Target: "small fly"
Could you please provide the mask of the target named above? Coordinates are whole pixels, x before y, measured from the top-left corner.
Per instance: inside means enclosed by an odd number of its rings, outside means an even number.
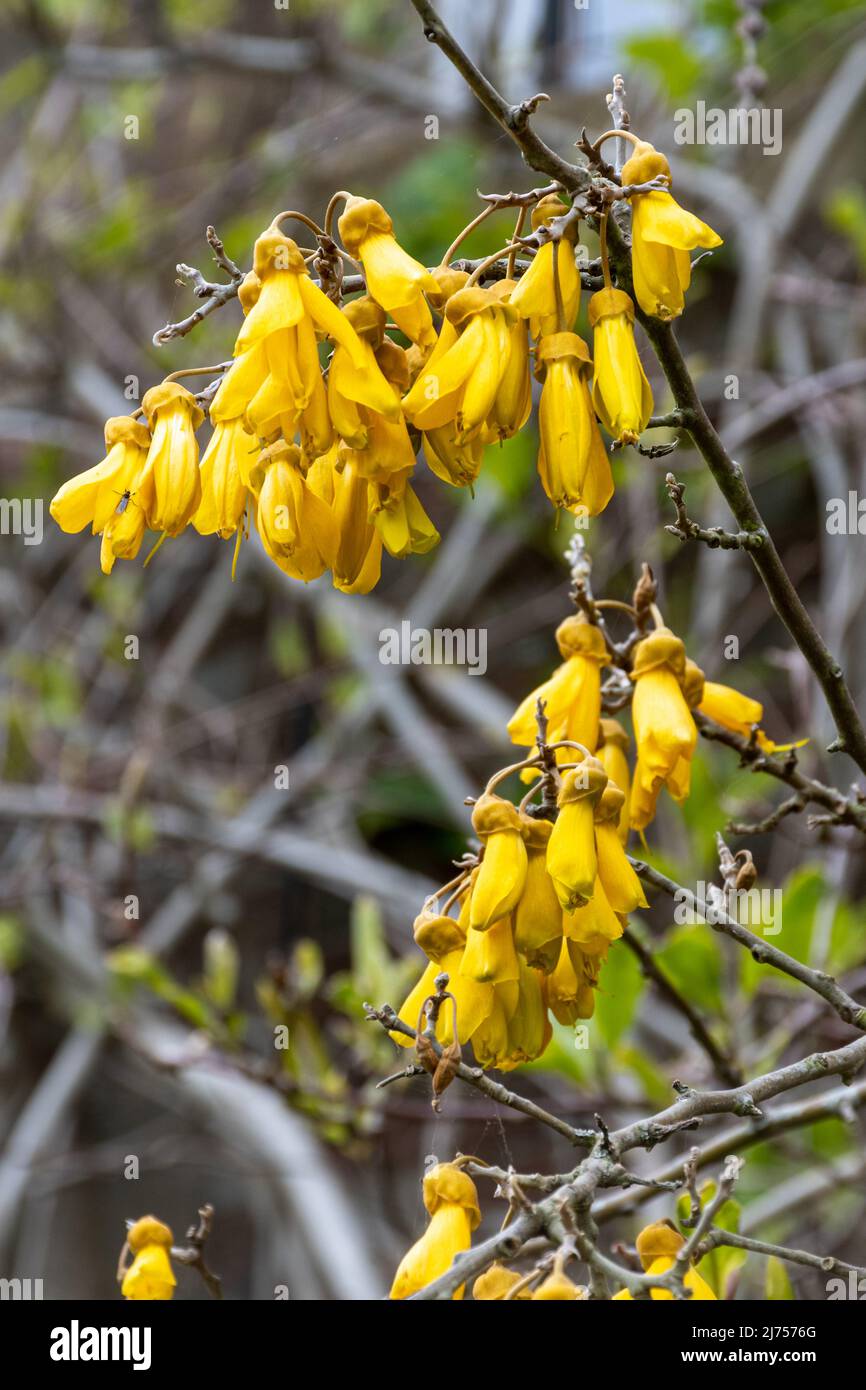
[[[115,509],[115,515],[122,515],[126,510],[132,497],[132,492],[130,489],[126,489],[120,497],[120,500]]]

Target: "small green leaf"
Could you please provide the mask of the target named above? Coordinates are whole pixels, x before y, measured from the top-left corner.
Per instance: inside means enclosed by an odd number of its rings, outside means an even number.
[[[777,1301],[794,1300],[796,1296],[784,1262],[775,1256],[770,1256],[767,1261],[765,1281],[765,1298],[770,1301]]]

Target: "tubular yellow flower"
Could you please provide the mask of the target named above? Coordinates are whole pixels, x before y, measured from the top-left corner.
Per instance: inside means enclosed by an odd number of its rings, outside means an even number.
[[[511,351],[510,325],[514,318],[512,311],[491,291],[476,285],[459,291],[449,299],[445,312],[445,320],[454,332],[446,334],[444,327],[435,351],[403,400],[404,413],[418,428],[424,431],[455,421],[455,443],[462,444],[487,431],[501,385],[508,369]]]
[[[428,465],[433,473],[443,481],[453,486],[461,487],[472,486],[479,476],[484,456],[485,445],[481,436],[461,444],[456,443],[453,422],[424,432],[424,454]]]
[[[520,963],[515,949],[511,917],[502,917],[486,930],[471,928],[467,934],[466,946],[460,965],[460,974],[478,982],[499,985],[518,980],[520,975]]]
[[[227,421],[215,423],[213,433],[200,463],[201,502],[192,519],[193,526],[202,535],[217,534],[225,540],[235,533],[244,515],[247,499],[247,486],[245,481],[259,452],[257,441],[245,430],[242,417]]]
[[[510,303],[520,316],[530,321],[530,330],[534,338],[570,330],[576,318],[580,302],[581,284],[575,261],[575,248],[571,236],[576,235],[576,224],[560,240],[548,242],[541,247],[510,297]],[[556,195],[550,195],[539,202],[532,211],[531,222],[533,231],[569,211]],[[562,321],[558,310],[554,264],[558,273],[562,310]]]
[[[475,1301],[502,1301],[513,1288],[522,1281],[523,1276],[495,1261],[485,1272],[477,1277],[472,1288],[472,1296]],[[514,1295],[514,1301],[529,1300],[532,1296],[529,1288],[524,1288]]]
[[[625,793],[610,780],[595,808],[595,831],[599,881],[606,899],[614,913],[624,915],[648,905],[641,882],[626,855],[619,834],[619,822],[626,800]]]
[[[498,323],[498,331],[507,333],[508,343],[507,352],[508,364],[500,382],[488,423],[489,431],[493,439],[501,441],[512,437],[523,427],[530,414],[532,401],[529,350],[529,342],[524,321],[512,308]],[[490,292],[509,309],[510,300],[518,282],[504,278],[490,287]]]
[[[563,932],[566,943],[578,945],[584,957],[605,953],[609,944],[623,936],[623,919],[613,910],[600,877],[596,881],[592,898],[582,905],[563,913]]]
[[[532,1294],[532,1299],[542,1301],[581,1301],[583,1297],[581,1290],[563,1273],[554,1271],[540,1284],[536,1288]]]
[[[589,322],[594,331],[593,342],[594,371],[593,402],[596,413],[609,434],[621,444],[634,444],[647,425],[653,410],[653,396],[639,357],[634,337],[634,304],[627,294],[616,288],[603,288],[591,297],[588,307]]]
[[[357,333],[364,362],[363,368],[357,367],[348,351],[339,345],[335,348],[328,371],[328,406],[335,431],[353,450],[365,450],[370,437],[370,412],[393,422],[402,422],[402,413],[398,394],[384,376],[376,359],[375,352],[383,344],[386,316],[380,306],[366,295],[346,305],[343,313]],[[414,462],[414,450],[409,461]]]
[[[683,312],[685,292],[689,289],[691,271],[689,252],[699,247],[709,249],[722,244],[722,238],[705,223],[679,206],[669,192],[659,190],[632,196],[632,271],[636,297],[643,312],[669,321]],[[622,170],[622,185],[648,182],[661,175],[671,176],[667,158],[647,142],[639,142]]]
[[[388,552],[398,558],[414,553],[425,554],[439,542],[440,537],[405,475],[392,478],[390,485],[370,484],[370,510],[375,525]]]
[[[509,1017],[516,1005],[517,997],[517,981],[508,981],[494,986],[494,1004],[490,1013],[470,1039],[476,1063],[484,1069],[494,1068],[509,1069],[508,1036]],[[492,934],[484,935],[484,941]],[[498,926],[492,930],[498,931]],[[473,933],[478,936],[483,934]]]
[[[635,649],[632,678],[635,683],[632,711],[638,754],[631,793],[630,816],[632,828],[644,829],[654,817],[658,794],[665,784],[676,801],[681,801],[688,797],[691,759],[697,739],[697,730],[679,683],[685,678],[685,653],[683,642],[663,626],[638,643]]]
[[[336,536],[333,512],[306,483],[299,449],[281,440],[265,448],[259,456],[257,467],[263,474],[256,510],[257,527],[266,552],[286,572],[306,582],[317,577],[333,562],[336,545]]]
[[[599,741],[596,753],[610,780],[623,791],[625,798],[619,821],[619,835],[623,844],[627,844],[630,826],[629,821],[630,770],[627,755],[630,740],[626,731],[616,719],[602,717],[599,728]]]
[[[119,501],[103,530],[100,551],[100,562],[103,573],[110,574],[116,559],[134,559],[138,554],[148,524],[147,519],[152,512],[154,501],[154,483],[153,470],[149,459],[145,456],[145,461],[132,480],[126,505]]]
[[[124,1297],[131,1301],[166,1301],[172,1299],[176,1282],[171,1266],[169,1254],[173,1241],[173,1236],[169,1227],[154,1217],[145,1217],[138,1220],[131,1228],[126,1240],[135,1258],[123,1278],[121,1290]]]
[[[607,453],[598,428],[588,386],[592,368],[586,343],[575,333],[562,332],[543,337],[538,343],[536,373],[543,382],[539,413],[540,444],[538,471],[546,493],[553,505],[593,517],[603,511],[613,494],[613,482]]]
[[[475,804],[472,815],[472,824],[484,847],[483,857],[472,888],[469,916],[470,928],[484,932],[515,909],[523,892],[527,874],[527,852],[523,837],[520,816],[515,805],[492,793],[485,793]]]
[[[360,474],[351,452],[340,450],[338,465],[333,470],[333,511],[337,532],[337,547],[333,567],[333,581],[336,588],[347,593],[368,593],[376,584],[380,576],[383,544],[381,532],[374,526],[369,513],[369,484]]]
[[[643,1229],[637,1238],[636,1246],[644,1271],[652,1276],[668,1272],[674,1266],[676,1255],[685,1243],[684,1238],[667,1221],[661,1221]],[[686,1288],[690,1290],[692,1299],[700,1301],[717,1301],[717,1296],[695,1268],[689,1267],[683,1281]],[[674,1301],[674,1294],[664,1288],[650,1289],[651,1299],[657,1301]],[[633,1301],[633,1297],[626,1288],[613,1295],[614,1300]]]
[[[261,286],[238,334],[235,346],[236,357],[256,344],[286,330],[295,329],[305,320],[311,321],[315,330],[331,338],[346,349],[359,369],[363,369],[365,359],[355,331],[348,319],[311,279],[297,243],[271,226],[255,242],[253,270]],[[291,355],[294,362],[300,348],[308,346],[294,341]]]
[[[601,630],[581,613],[565,618],[556,629],[556,640],[563,662],[546,681],[523,700],[509,721],[507,728],[512,742],[521,746],[535,745],[537,733],[536,712],[538,699],[545,700],[549,743],[571,738],[594,751],[598,735],[601,707],[601,668],[607,664],[609,655]],[[571,750],[560,750],[559,761],[569,761]]]
[[[50,514],[64,532],[75,534],[91,523],[93,535],[102,533],[125,493],[130,490],[145,461],[150,444],[150,433],[145,425],[131,417],[122,416],[107,419],[104,429],[106,456],[100,463],[68,480],[61,486],[50,504]]]
[[[592,1018],[595,1006],[593,987],[584,968],[576,970],[574,962],[576,956],[582,967],[583,961],[577,946],[572,946],[563,938],[558,964],[546,981],[546,990],[548,1006],[558,1021],[565,1026],[571,1026],[579,1020]]]
[[[362,262],[369,295],[388,312],[407,337],[424,348],[435,343],[435,332],[430,311],[424,297],[425,292],[435,295],[440,291],[437,282],[427,269],[405,252],[394,237],[392,220],[383,207],[376,201],[353,196],[348,199],[338,223],[339,232],[347,251]]]
[[[559,958],[562,936],[562,914],[560,905],[546,866],[547,847],[553,828],[551,821],[520,815],[527,852],[527,872],[523,890],[513,913],[514,943],[519,954],[530,966],[549,974],[555,967]]]
[[[593,818],[594,808],[607,783],[607,775],[597,759],[589,755],[574,768],[564,772],[558,798],[559,814],[550,838],[547,854],[547,867],[560,903],[566,912],[572,912],[592,898],[597,878],[597,861]]]
[[[468,1175],[455,1164],[437,1164],[429,1170],[423,1181],[423,1201],[431,1220],[424,1234],[406,1254],[398,1267],[390,1293],[391,1300],[402,1300],[410,1297],[449,1269],[456,1255],[470,1248],[472,1233],[481,1222],[477,1191]],[[463,1299],[464,1285],[453,1294],[454,1299]]]
[[[440,973],[447,972],[449,976],[448,990],[454,997],[457,1013],[458,1042],[465,1045],[494,1009],[494,988],[492,984],[475,981],[460,973],[466,938],[466,927],[448,916],[422,911],[414,925],[415,940],[431,961],[398,1013],[402,1021],[415,1029],[424,1000],[435,993],[435,980]],[[444,1047],[453,1041],[453,1014],[448,1001],[439,1012],[436,1028],[436,1038]],[[402,1047],[413,1047],[413,1039],[393,1032],[390,1036]]]
[[[499,1061],[500,1068],[506,1070],[533,1061],[543,1053],[553,1033],[547,1017],[546,1002],[542,985],[543,976],[536,970],[521,961],[517,1004],[507,1023],[506,1058]]]
[[[719,725],[748,739],[752,737],[755,727],[760,725],[763,717],[763,707],[761,703],[742,694],[734,689],[718,683],[704,681],[702,697],[697,705],[699,711]],[[801,740],[792,744],[777,744],[766,736],[758,726],[755,733],[755,742],[764,752],[785,751],[804,745],[809,740]]]
[[[205,418],[193,395],[177,382],[164,382],[145,393],[141,404],[152,434],[147,462],[153,473],[154,498],[147,519],[151,529],[175,536],[184,530],[198,507],[201,497],[199,470],[199,453],[195,433]]]

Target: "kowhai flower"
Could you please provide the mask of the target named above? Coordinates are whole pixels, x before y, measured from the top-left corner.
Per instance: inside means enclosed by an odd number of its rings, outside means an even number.
[[[539,413],[540,447],[537,468],[545,491],[554,505],[582,515],[595,516],[603,511],[613,494],[613,481],[607,453],[599,431],[589,391],[592,366],[586,344],[578,335],[570,332],[558,332],[541,338],[536,353],[536,374],[543,382]]]
[[[392,1300],[407,1299],[445,1272],[451,1265],[456,1255],[470,1248],[472,1233],[480,1223],[481,1218],[476,1187],[470,1178],[459,1166],[446,1163],[433,1166],[426,1174],[423,1181],[423,1201],[430,1218],[427,1230],[402,1259],[395,1275],[390,1294]],[[464,1289],[462,1285],[453,1294],[453,1299],[463,1299]]]
[[[635,684],[632,706],[632,715],[637,745],[637,759],[631,792],[630,815],[632,827],[641,831],[653,820],[660,788],[666,785],[673,799],[681,803],[689,794],[691,761],[697,738],[697,730],[681,687],[686,672],[684,644],[668,628],[660,627],[635,646],[631,678]]]
[[[666,320],[676,317],[683,312],[685,292],[689,289],[691,271],[690,252],[697,248],[715,248],[723,241],[713,229],[678,204],[669,191],[659,190],[633,195],[630,200],[632,211],[632,272],[636,298],[644,313]],[[637,142],[631,156],[621,170],[622,185],[647,183],[662,175],[670,179],[670,167],[666,157],[647,142]]]
[[[131,495],[145,462],[150,445],[150,432],[145,424],[128,415],[107,419],[104,429],[106,456],[98,464],[68,480],[61,486],[50,504],[50,514],[65,533],[76,533],[90,524],[94,535],[103,531],[127,492]]]
[[[596,882],[598,867],[594,828],[594,808],[607,784],[607,775],[599,761],[588,755],[575,767],[564,772],[557,800],[559,813],[550,837],[547,854],[547,867],[560,903],[566,912],[572,912],[592,898]]]
[[[153,475],[153,502],[148,511],[148,524],[154,530],[175,536],[185,529],[198,507],[201,497],[198,446],[195,433],[202,423],[205,416],[192,394],[178,382],[164,382],[147,391],[142,400],[142,409],[150,427],[151,441],[146,464]]]
[[[129,1301],[167,1301],[173,1298],[176,1281],[171,1265],[169,1254],[173,1241],[173,1235],[169,1227],[153,1216],[142,1217],[131,1226],[127,1238],[127,1244],[134,1257],[122,1280],[121,1293]]]
[[[369,295],[387,311],[410,340],[423,347],[432,347],[436,337],[430,310],[424,298],[424,293],[438,294],[439,286],[428,270],[403,250],[394,236],[392,220],[380,203],[352,195],[346,202],[345,209],[338,221],[339,232],[347,251],[362,262]]]
[[[529,320],[530,331],[535,338],[572,329],[580,305],[581,283],[575,260],[575,247],[572,237],[576,235],[576,224],[567,228],[563,236],[542,245],[530,265],[509,297],[510,304],[522,318]],[[553,194],[537,203],[530,217],[533,232],[567,212],[568,208]],[[557,277],[559,293],[557,298]]]
[[[634,304],[628,295],[619,289],[608,287],[593,294],[588,305],[589,322],[593,329],[594,382],[592,399],[596,413],[607,432],[621,444],[634,444],[647,425],[653,410],[652,393],[640,360],[634,338]]]
[[[677,1255],[685,1243],[683,1236],[667,1221],[660,1221],[643,1229],[637,1238],[636,1246],[644,1271],[651,1275],[660,1275],[672,1269]],[[716,1295],[695,1268],[689,1267],[682,1282],[690,1292],[691,1298],[700,1301],[717,1301]],[[674,1294],[665,1288],[654,1288],[649,1291],[653,1301],[674,1301]],[[614,1300],[634,1301],[629,1290],[623,1289],[613,1296]]]
[[[508,723],[508,734],[514,744],[527,747],[535,743],[537,732],[536,712],[538,699],[543,700],[548,724],[547,736],[550,743],[566,739],[577,741],[593,752],[597,743],[601,710],[601,670],[610,659],[602,631],[581,613],[569,616],[560,623],[555,634],[562,662],[552,675],[522,701]],[[571,750],[563,749],[558,755],[560,761],[566,759]]]

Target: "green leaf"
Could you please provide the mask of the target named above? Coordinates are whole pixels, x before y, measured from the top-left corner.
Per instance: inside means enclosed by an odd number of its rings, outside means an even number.
[[[630,951],[621,947],[612,949],[602,971],[599,988],[596,994],[596,1006],[594,1018],[602,1038],[609,1048],[614,1048],[633,1021],[644,983],[638,963]]]
[[[704,1010],[719,1014],[723,1012],[722,988],[722,957],[718,939],[711,929],[702,923],[677,927],[669,933],[662,948],[655,952],[656,960],[679,991],[693,1004]]]
[[[770,1256],[767,1261],[765,1281],[765,1298],[769,1301],[779,1301],[794,1300],[796,1296],[784,1262],[775,1256]]]
[[[792,873],[784,887],[781,904],[773,925],[780,929],[775,935],[767,935],[767,940],[801,962],[808,963],[816,914],[825,892],[825,881],[819,868],[805,866]],[[743,951],[740,958],[742,987],[750,996],[771,970],[775,987],[797,990],[802,988],[796,981],[756,961],[749,952]],[[761,928],[746,922],[761,937]]]

